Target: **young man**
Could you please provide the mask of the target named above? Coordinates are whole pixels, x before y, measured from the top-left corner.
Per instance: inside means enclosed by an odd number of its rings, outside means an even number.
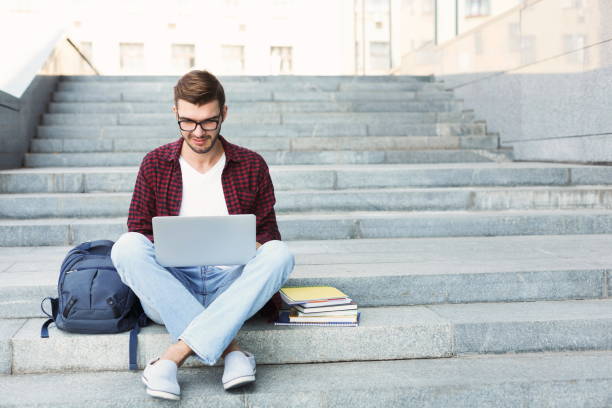
[[[137,177],[128,217],[128,231],[114,245],[111,256],[121,278],[138,296],[145,312],[156,323],[165,325],[174,343],[159,357],[149,361],[142,376],[149,395],[169,399],[180,399],[180,389],[177,379],[177,370],[191,354],[208,365],[213,365],[220,357],[224,358],[223,386],[226,390],[255,381],[255,360],[252,354],[240,349],[234,338],[244,322],[258,311],[282,286],[293,269],[295,259],[281,239],[274,211],[275,197],[269,171],[264,159],[254,152],[227,142],[220,134],[221,126],[228,116],[223,87],[215,76],[205,71],[191,71],[179,79],[174,89],[174,111],[182,138],[149,152],[142,161]],[[157,216],[195,216],[241,214],[256,214],[256,256],[245,265],[232,267],[207,265],[182,268],[164,268],[156,262],[152,232],[152,217]]]

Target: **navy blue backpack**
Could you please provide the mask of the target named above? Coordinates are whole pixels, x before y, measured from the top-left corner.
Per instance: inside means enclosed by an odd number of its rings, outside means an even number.
[[[41,310],[50,318],[41,327],[41,338],[49,338],[48,327],[53,321],[58,328],[69,332],[91,334],[111,334],[131,330],[129,346],[129,370],[137,370],[137,338],[140,328],[148,324],[148,319],[135,293],[122,282],[111,260],[110,255],[114,241],[100,240],[80,244],[68,252],[61,266],[58,284],[58,298],[45,297],[41,303]],[[52,313],[50,316],[44,309],[43,304],[46,299],[51,299]]]

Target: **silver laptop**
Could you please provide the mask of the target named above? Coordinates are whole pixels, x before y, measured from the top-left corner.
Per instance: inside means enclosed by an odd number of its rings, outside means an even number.
[[[252,213],[242,215],[214,216],[161,216],[152,218],[156,257],[158,262],[163,266],[179,267],[184,266],[225,265],[243,265],[255,256],[256,248],[256,217]]]

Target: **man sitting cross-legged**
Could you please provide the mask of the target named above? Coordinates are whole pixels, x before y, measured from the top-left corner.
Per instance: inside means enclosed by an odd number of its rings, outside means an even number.
[[[137,177],[128,216],[128,232],[122,235],[112,249],[111,258],[121,278],[137,295],[147,316],[157,323],[165,325],[174,343],[159,357],[148,362],[142,376],[149,395],[169,399],[180,399],[180,387],[177,380],[177,370],[191,354],[208,365],[213,365],[220,357],[224,358],[223,386],[226,390],[255,381],[255,360],[252,354],[240,349],[234,338],[245,321],[259,311],[287,280],[294,267],[294,258],[280,238],[274,210],[275,198],[269,171],[264,159],[256,153],[228,142],[220,135],[221,125],[228,116],[223,87],[215,76],[205,71],[191,71],[179,79],[174,89],[174,111],[182,138],[149,152],[142,161]],[[203,265],[183,268],[165,268],[156,261],[152,232],[152,217],[157,216],[212,216],[249,213],[256,215],[256,255],[244,266]]]

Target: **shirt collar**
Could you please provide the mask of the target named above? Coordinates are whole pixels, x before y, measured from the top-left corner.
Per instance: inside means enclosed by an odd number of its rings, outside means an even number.
[[[170,161],[178,161],[180,157],[180,154],[184,140],[181,136],[177,141],[170,143],[164,151],[164,156],[165,160]],[[226,161],[241,161],[242,157],[237,149],[237,146],[233,144],[228,142],[223,136],[219,135],[219,142],[221,142],[226,156]]]

